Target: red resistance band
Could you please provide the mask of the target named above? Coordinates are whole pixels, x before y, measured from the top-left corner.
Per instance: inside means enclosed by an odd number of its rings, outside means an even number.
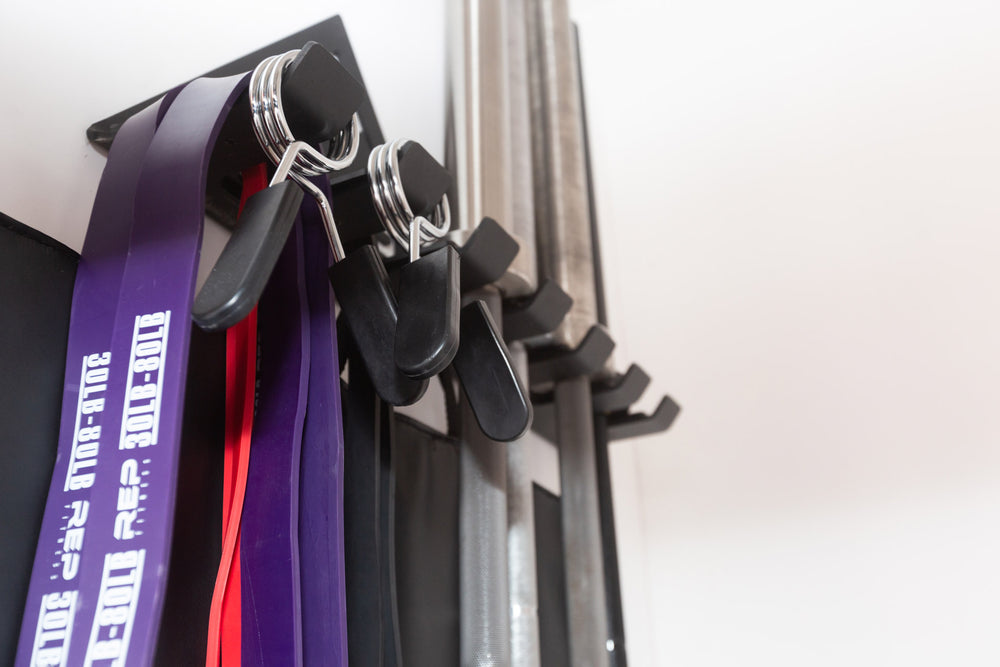
[[[213,595],[209,620],[206,667],[239,667],[241,663],[241,594],[239,538],[241,517],[246,489],[254,408],[257,358],[257,311],[256,306],[247,317],[227,331],[225,442],[222,527],[223,533],[222,554]],[[266,165],[262,164],[244,172],[240,206],[240,212],[250,196],[267,187]]]

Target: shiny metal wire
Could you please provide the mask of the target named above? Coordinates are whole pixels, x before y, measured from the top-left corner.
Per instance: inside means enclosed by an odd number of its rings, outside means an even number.
[[[288,146],[295,141],[284,114],[280,92],[284,70],[298,54],[300,50],[292,50],[281,55],[270,57],[262,61],[252,73],[250,83],[250,100],[254,132],[259,142],[271,161],[276,164],[280,161]],[[325,155],[315,149],[301,152],[295,163],[297,171],[307,176],[313,176],[343,169],[354,161],[359,147],[360,129],[358,116],[354,113],[349,127],[342,131],[331,143],[330,156]]]
[[[404,248],[409,248],[411,261],[419,258],[419,244],[441,239],[451,228],[450,209],[447,195],[443,195],[431,215],[431,220],[414,215],[405,195],[399,172],[399,151],[408,141],[404,139],[398,139],[389,144],[382,144],[373,149],[369,156],[367,169],[373,202],[380,220],[392,238]]]
[[[298,54],[300,50],[292,50],[283,54],[266,58],[256,67],[251,75],[249,90],[253,130],[258,142],[270,161],[279,167],[272,180],[272,184],[291,177],[316,200],[321,212],[326,233],[336,261],[343,259],[344,253],[330,205],[324,193],[311,182],[308,178],[344,169],[354,161],[360,145],[360,125],[357,113],[352,116],[350,125],[331,140],[330,155],[325,155],[308,144],[295,140],[282,109],[281,88],[283,71]]]

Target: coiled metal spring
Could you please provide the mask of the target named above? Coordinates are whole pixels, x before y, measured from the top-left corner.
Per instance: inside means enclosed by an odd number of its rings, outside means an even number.
[[[323,192],[310,181],[309,177],[317,176],[343,169],[353,162],[358,152],[360,140],[360,126],[357,112],[352,117],[350,125],[331,140],[329,155],[325,155],[311,146],[294,138],[282,108],[281,89],[283,71],[295,58],[301,50],[292,50],[283,54],[266,58],[256,67],[251,75],[249,91],[253,131],[266,156],[278,167],[271,184],[282,181],[289,176],[312,195],[320,209],[326,233],[336,261],[343,259],[344,253],[329,202]]]
[[[421,244],[442,238],[450,229],[450,209],[447,195],[443,195],[431,215],[431,220],[414,215],[405,195],[400,176],[399,163],[399,151],[408,141],[404,139],[398,139],[389,144],[383,144],[373,149],[369,156],[367,168],[373,202],[379,218],[392,238],[404,248],[409,248],[410,260],[414,261],[419,258],[419,249]]]

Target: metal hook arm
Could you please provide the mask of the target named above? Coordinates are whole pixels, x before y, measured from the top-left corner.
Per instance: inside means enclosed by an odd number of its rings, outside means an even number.
[[[300,154],[307,156],[311,153],[320,154],[306,142],[296,141],[289,145],[278,164],[270,185],[274,185],[283,181],[290,177],[312,196],[319,207],[325,230],[333,255],[334,262],[339,262],[345,257],[345,253],[329,201],[323,192],[307,178],[295,169],[296,161]]]

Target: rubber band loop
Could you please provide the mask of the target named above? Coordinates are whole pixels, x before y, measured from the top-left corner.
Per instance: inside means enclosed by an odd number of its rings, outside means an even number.
[[[239,546],[239,528],[246,489],[254,406],[257,352],[257,310],[255,307],[247,317],[227,331],[226,396],[226,424],[223,499],[223,535],[222,554],[210,611],[206,667],[231,666],[241,665],[241,614]],[[244,172],[240,212],[249,197],[267,186],[266,166],[262,164]]]

